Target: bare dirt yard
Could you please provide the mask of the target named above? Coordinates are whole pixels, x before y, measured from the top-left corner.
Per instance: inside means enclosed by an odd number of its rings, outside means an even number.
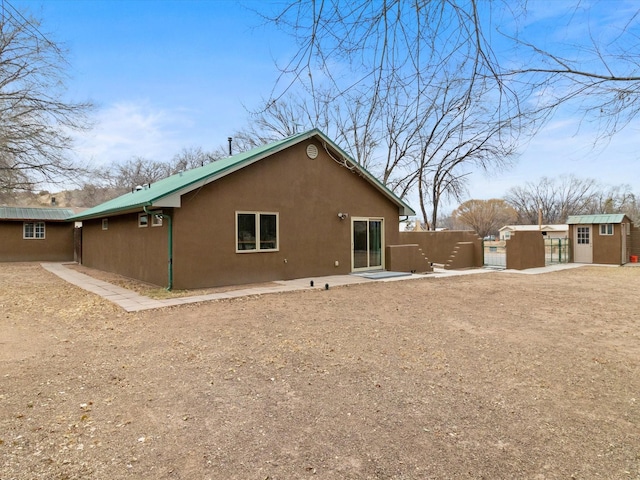
[[[552,479],[640,479],[640,268],[587,267],[539,275],[497,273],[383,283],[233,299],[131,314],[48,273],[37,264],[0,264],[0,479],[317,479]]]

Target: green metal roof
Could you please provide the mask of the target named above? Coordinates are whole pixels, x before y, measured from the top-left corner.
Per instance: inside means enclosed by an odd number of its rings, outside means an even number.
[[[305,140],[316,137],[336,152],[352,167],[356,170],[376,188],[398,205],[401,215],[411,215],[416,214],[413,210],[365,169],[357,163],[321,132],[317,128],[261,147],[210,163],[204,166],[180,173],[151,184],[142,189],[128,193],[92,208],[70,218],[72,220],[80,220],[106,216],[140,209],[145,206],[150,207],[179,206],[179,198],[174,198],[204,185]]]
[[[597,214],[593,215],[573,215],[568,217],[567,224],[615,224],[622,223],[625,217],[625,214]]]
[[[61,221],[68,220],[74,213],[72,209],[60,208],[45,208],[23,207],[0,207],[0,219],[7,220],[38,220]]]

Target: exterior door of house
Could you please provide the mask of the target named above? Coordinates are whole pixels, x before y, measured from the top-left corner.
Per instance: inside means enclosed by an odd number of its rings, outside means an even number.
[[[574,263],[593,263],[593,247],[591,231],[591,226],[577,225],[576,224],[574,234]]]
[[[383,250],[384,228],[382,219],[368,218],[352,218],[352,271],[374,270],[383,268]]]

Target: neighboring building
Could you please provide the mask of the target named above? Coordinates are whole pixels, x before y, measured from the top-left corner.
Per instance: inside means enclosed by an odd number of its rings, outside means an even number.
[[[545,238],[568,238],[568,224],[550,224],[548,225],[507,225],[499,229],[499,240],[510,240],[512,233],[520,231],[540,231]]]
[[[4,262],[15,261],[74,261],[74,223],[66,220],[75,213],[71,209],[53,208],[0,207],[0,261]]]
[[[625,214],[600,214],[598,215],[577,215],[568,217],[570,243],[572,247],[572,261],[576,263],[588,263],[620,265],[629,262],[632,227],[631,220]]]
[[[155,284],[185,289],[340,274],[385,268],[385,248],[400,244],[399,219],[416,213],[318,130],[310,131],[161,180],[76,215],[72,220],[83,222],[82,263],[86,266],[113,272]]]

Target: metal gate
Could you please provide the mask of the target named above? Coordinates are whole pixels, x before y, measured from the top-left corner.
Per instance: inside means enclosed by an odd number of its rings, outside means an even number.
[[[565,263],[569,262],[570,247],[569,238],[544,238],[545,252],[545,264],[547,265]]]
[[[502,269],[506,268],[506,241],[483,241],[484,262],[484,266],[490,268],[498,268]]]

